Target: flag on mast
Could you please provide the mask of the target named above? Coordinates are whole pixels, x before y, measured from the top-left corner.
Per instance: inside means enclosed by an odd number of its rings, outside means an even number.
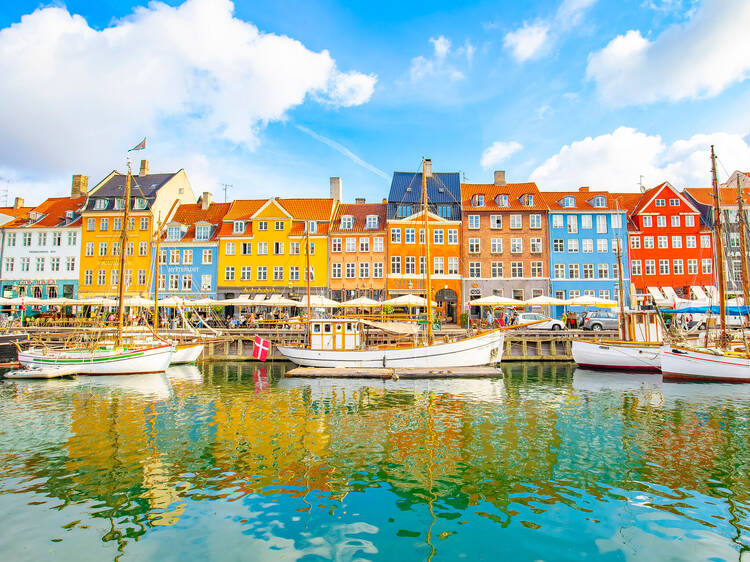
[[[127,152],[133,151],[142,150],[146,148],[146,137],[144,137],[144,139],[134,147]]]

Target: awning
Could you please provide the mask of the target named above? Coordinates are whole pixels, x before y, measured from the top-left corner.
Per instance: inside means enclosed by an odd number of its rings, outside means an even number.
[[[386,332],[401,335],[415,335],[419,330],[417,325],[399,322],[377,322],[361,320],[362,324],[379,329]]]

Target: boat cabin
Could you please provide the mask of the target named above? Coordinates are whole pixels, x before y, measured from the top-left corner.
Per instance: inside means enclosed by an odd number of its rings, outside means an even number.
[[[633,311],[627,313],[627,323],[628,333],[626,339],[629,341],[643,343],[661,343],[664,341],[663,336],[663,326],[662,321],[658,314],[654,311]]]
[[[355,350],[360,348],[361,340],[361,323],[349,319],[328,319],[324,320],[315,320],[311,322],[310,350],[342,351],[347,350]]]

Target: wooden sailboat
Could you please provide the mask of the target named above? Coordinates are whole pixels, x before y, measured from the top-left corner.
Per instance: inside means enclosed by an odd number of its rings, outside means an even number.
[[[25,368],[64,367],[77,374],[104,375],[143,373],[157,373],[165,371],[172,359],[173,347],[169,342],[126,343],[123,338],[124,298],[124,270],[127,242],[131,192],[131,164],[129,159],[125,188],[125,201],[122,224],[119,272],[119,296],[116,333],[114,342],[101,345],[93,342],[89,345],[62,348],[38,347],[19,352],[18,360]]]
[[[711,146],[712,182],[714,201],[714,242],[716,262],[716,274],[719,293],[719,330],[714,342],[710,341],[709,325],[706,331],[706,345],[701,347],[681,344],[668,345],[664,347],[662,359],[662,372],[665,379],[705,380],[727,382],[750,382],[750,353],[742,333],[743,342],[732,343],[727,332],[726,317],[726,285],[724,264],[723,231],[716,166],[716,158],[713,145]],[[745,309],[748,303],[747,267],[744,243],[742,249],[743,283]],[[740,237],[743,242],[747,234],[744,212],[740,218]],[[742,198],[742,190],[738,187],[738,197]]]
[[[598,340],[593,342],[574,339],[571,346],[572,355],[579,367],[596,370],[643,372],[657,372],[661,371],[662,336],[661,321],[655,312],[640,311],[636,312],[626,312],[624,301],[624,285],[623,281],[621,243],[617,235],[618,285],[620,307],[619,322],[620,338],[616,340]]]
[[[425,171],[425,158],[422,163],[422,207],[426,233],[425,260],[426,300],[426,342],[396,346],[367,347],[362,336],[363,326],[360,321],[349,319],[312,320],[310,305],[309,244],[309,227],[307,246],[307,328],[308,338],[305,346],[276,346],[280,353],[287,359],[299,365],[314,367],[414,367],[429,368],[478,366],[499,363],[502,355],[505,329],[500,328],[479,333],[471,337],[441,342],[436,342],[433,334],[430,259],[429,210],[427,194],[427,179]]]

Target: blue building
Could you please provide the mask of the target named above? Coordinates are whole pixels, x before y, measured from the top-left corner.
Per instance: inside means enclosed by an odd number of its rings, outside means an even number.
[[[177,296],[190,299],[205,298],[217,298],[218,234],[223,218],[230,209],[231,203],[210,203],[209,195],[205,192],[197,204],[181,204],[175,212],[174,216],[166,226],[166,235],[162,234],[162,240],[158,255],[157,274],[152,282],[152,294],[154,290],[154,283],[158,281],[160,298],[172,296]]]
[[[592,192],[585,186],[574,192],[546,192],[544,196],[549,208],[549,251],[551,295],[564,300],[585,295],[618,300],[618,263],[616,251],[618,239],[622,250],[624,292],[626,299],[629,292],[627,220],[627,196],[602,191]],[[555,307],[558,317],[563,311],[563,307]]]

